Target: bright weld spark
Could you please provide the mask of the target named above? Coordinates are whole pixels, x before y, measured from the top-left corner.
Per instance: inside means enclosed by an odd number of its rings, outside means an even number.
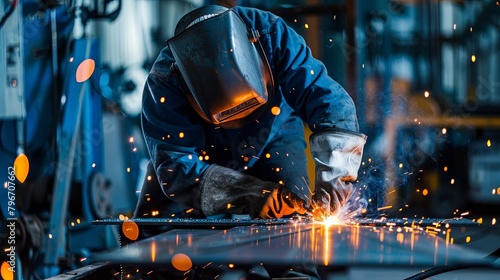
[[[352,209],[349,204],[346,203],[342,205],[337,209],[331,213],[327,211],[322,207],[314,202],[312,206],[313,209],[312,214],[314,222],[318,224],[323,225],[328,228],[333,225],[340,225],[353,224],[353,218],[357,216],[365,210],[367,210],[360,207],[357,209]],[[353,198],[352,197],[348,197],[346,200],[347,201]]]
[[[426,228],[426,232],[429,231],[440,232],[441,230],[439,228],[435,227],[427,226]]]
[[[322,221],[317,222],[320,224],[322,224],[328,227],[334,225],[341,225],[346,223],[342,222],[340,218],[336,215],[331,215],[327,217]]]

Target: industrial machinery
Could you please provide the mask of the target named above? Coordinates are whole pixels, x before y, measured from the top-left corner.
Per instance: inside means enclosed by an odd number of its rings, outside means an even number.
[[[77,13],[84,27],[92,19],[114,19],[119,14],[121,1],[106,1],[103,7],[97,0],[92,7],[75,6],[73,1],[46,1],[27,0],[23,1],[0,1],[1,28],[0,33],[0,47],[7,56],[1,55],[0,74],[1,100],[0,117],[1,141],[1,170],[15,169],[14,161],[21,154],[26,155],[28,167],[26,180],[11,180],[15,189],[11,195],[10,188],[1,188],[1,249],[16,253],[14,263],[3,262],[6,255],[1,256],[2,265],[11,267],[2,271],[14,272],[16,279],[36,279],[48,277],[75,267],[75,261],[94,251],[118,246],[118,233],[111,228],[96,228],[89,225],[92,220],[105,217],[110,214],[109,190],[111,186],[110,180],[104,176],[102,108],[102,99],[99,86],[100,54],[98,40],[84,34],[75,38],[73,34]],[[3,236],[15,236],[15,243],[5,242]],[[110,2],[116,2],[115,11],[109,12],[107,8]],[[16,226],[14,230],[5,232],[8,222]],[[9,173],[5,172],[1,176],[6,185]],[[99,236],[89,240],[88,235]]]

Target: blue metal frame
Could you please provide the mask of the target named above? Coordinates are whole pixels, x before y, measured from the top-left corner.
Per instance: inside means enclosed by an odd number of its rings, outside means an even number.
[[[98,47],[98,41],[94,39],[83,38],[75,41],[72,60],[68,65],[68,69],[65,86],[66,102],[64,106],[61,128],[61,136],[59,144],[59,156],[56,170],[50,219],[48,231],[49,236],[45,243],[45,270],[47,275],[53,275],[59,273],[59,260],[65,257],[67,245],[67,213],[71,184],[75,175],[74,171],[79,171],[82,182],[82,197],[84,208],[83,219],[92,220],[93,216],[88,206],[89,202],[89,179],[93,172],[100,172],[103,166],[102,112],[100,95],[97,90],[99,75],[95,71],[90,78],[83,82],[76,81],[76,73],[79,65],[86,59],[93,59],[95,63],[95,69],[99,68],[100,55]],[[97,133],[99,139],[95,141],[92,137],[93,133]],[[77,155],[78,151],[84,154]]]

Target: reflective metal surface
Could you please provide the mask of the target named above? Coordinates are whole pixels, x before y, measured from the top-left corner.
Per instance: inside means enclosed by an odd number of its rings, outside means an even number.
[[[304,224],[299,223],[288,225],[237,227],[226,230],[173,230],[154,237],[127,245],[119,249],[94,255],[88,261],[92,262],[103,261],[120,264],[153,265],[171,264],[175,258],[181,255],[193,265],[201,265],[212,263],[243,265],[255,264],[276,265],[287,265],[311,263],[321,266],[337,267],[357,265],[367,265],[410,266],[426,267],[440,265],[476,264],[485,262],[483,255],[452,244],[449,239],[449,229],[435,229],[426,233],[426,230],[403,227],[335,226],[308,223]]]

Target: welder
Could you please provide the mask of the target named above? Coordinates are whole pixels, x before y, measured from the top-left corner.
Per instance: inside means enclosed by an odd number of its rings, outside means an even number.
[[[148,178],[142,189],[134,217],[189,217],[202,218],[226,215],[248,214],[252,218],[277,218],[306,213],[313,203],[334,212],[353,192],[352,182],[357,178],[366,137],[359,129],[354,102],[341,85],[329,77],[323,63],[313,57],[303,38],[280,18],[272,13],[253,8],[207,5],[187,13],[176,25],[174,36],[167,41],[167,45],[159,54],[147,78],[143,96],[142,125],[144,137],[151,159]],[[312,133],[308,141],[315,167],[315,186],[310,187],[307,169],[305,123]]]

